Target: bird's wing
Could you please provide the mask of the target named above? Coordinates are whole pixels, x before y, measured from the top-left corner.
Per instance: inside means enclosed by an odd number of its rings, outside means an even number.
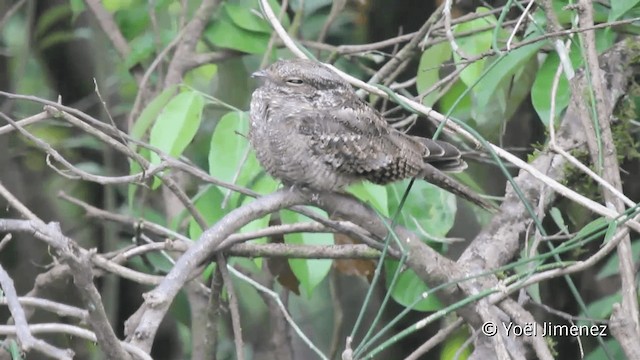
[[[423,158],[429,154],[429,150],[426,145],[389,127],[381,115],[376,111],[363,103],[354,103],[359,106],[343,106],[330,109],[309,109],[297,111],[297,131],[308,139],[308,143],[314,154],[327,163],[331,164],[336,170],[345,174],[362,177],[377,183],[386,183],[415,175],[423,166]]]

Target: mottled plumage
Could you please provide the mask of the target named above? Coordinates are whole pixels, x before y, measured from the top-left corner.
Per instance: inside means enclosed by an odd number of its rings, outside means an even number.
[[[319,191],[337,191],[354,182],[365,180],[380,184],[385,184],[403,179],[419,176],[455,193],[460,194],[485,207],[491,206],[473,194],[465,194],[469,190],[435,169],[446,171],[461,171],[467,167],[457,147],[445,142],[407,135],[389,126],[381,114],[357,96],[350,85],[330,69],[320,63],[308,60],[297,59],[280,61],[252,75],[261,80],[261,86],[254,91],[251,102],[249,139],[256,152],[258,159],[268,173],[286,184]]]

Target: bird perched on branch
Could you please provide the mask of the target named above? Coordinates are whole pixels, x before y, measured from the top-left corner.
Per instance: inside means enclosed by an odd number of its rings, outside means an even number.
[[[365,180],[382,185],[407,178],[418,177],[463,197],[487,209],[496,209],[493,205],[476,194],[470,189],[442,173],[463,171],[467,166],[458,149],[450,143],[405,134],[389,126],[381,114],[357,96],[351,86],[331,69],[318,62],[302,59],[278,61],[264,70],[255,72],[252,76],[261,80],[261,85],[253,93],[250,108],[250,126],[249,139],[256,152],[257,158],[268,174],[280,180],[286,185],[320,191],[339,191],[350,184]]]

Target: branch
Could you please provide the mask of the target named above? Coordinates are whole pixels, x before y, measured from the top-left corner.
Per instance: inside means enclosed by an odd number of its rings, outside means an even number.
[[[76,326],[67,324],[55,323],[40,323],[38,324],[29,325],[29,331],[34,334],[45,333],[64,334],[85,339],[91,342],[97,342],[97,338],[95,334],[89,330]],[[137,359],[148,360],[153,360],[150,356],[136,347],[125,342],[121,342],[120,345],[125,349],[136,356]],[[0,335],[12,335],[16,334],[16,330],[15,326],[9,325],[0,325]]]
[[[588,31],[581,34],[586,51],[586,62],[595,98],[595,106],[597,113],[597,124],[599,125],[601,149],[590,148],[592,161],[602,173],[604,180],[611,184],[617,191],[622,191],[622,185],[619,165],[617,159],[616,143],[611,131],[610,123],[615,102],[622,92],[611,91],[609,86],[605,91],[606,80],[612,77],[611,73],[616,74],[615,78],[622,72],[630,72],[618,62],[608,67],[609,73],[605,73],[601,68],[597,53],[595,35],[595,31]],[[640,339],[640,324],[634,264],[630,238],[627,233],[620,242],[617,248],[621,281],[621,288],[622,300],[620,308],[615,308],[616,312],[625,314],[612,314],[612,317],[625,318],[629,320],[620,325],[620,330],[615,334],[628,358],[636,358],[640,352],[640,343],[628,339]],[[588,28],[593,26],[593,11],[591,1],[579,0],[579,21],[581,27]],[[604,187],[602,188],[605,202],[613,205],[617,212],[622,212],[626,209],[623,200],[613,192]],[[581,117],[587,126],[591,125],[591,113],[585,111]],[[592,144],[596,142],[596,132],[587,132],[587,136],[594,138]],[[624,339],[617,336],[623,334],[629,338]],[[629,77],[625,76],[620,81],[628,81]],[[578,93],[581,100],[585,101],[585,97]]]
[[[166,78],[164,84],[164,88],[180,83],[184,72],[190,69],[193,65],[192,59],[195,54],[196,45],[200,38],[205,27],[212,15],[221,3],[221,0],[203,0],[199,7],[195,12],[194,18],[186,25],[184,34],[182,40],[178,45],[169,65]]]
[[[20,346],[23,351],[28,352],[32,348],[42,353],[53,357],[57,359],[72,359],[74,355],[73,351],[69,349],[61,349],[53,346],[40,339],[37,339],[32,335],[27,322],[24,311],[20,303],[12,280],[6,271],[0,265],[0,285],[12,316],[15,322],[15,332],[17,335]]]
[[[28,221],[13,221],[18,225],[28,224],[36,236],[44,240],[53,248],[56,253],[73,271],[74,281],[78,290],[89,313],[89,322],[92,326],[101,349],[112,358],[129,359],[129,354],[125,352],[108,322],[100,296],[92,281],[92,270],[88,263],[89,252],[81,248],[72,240],[64,236],[60,230],[59,225],[55,223],[46,224],[30,212],[25,211],[26,207],[17,199],[0,183],[0,193],[12,206],[32,219]],[[6,227],[7,221],[0,220],[0,227]]]
[[[140,309],[141,315],[132,324],[128,319],[127,327],[134,330],[127,335],[133,337],[131,343],[146,351],[150,351],[156,332],[170,305],[176,295],[189,278],[193,270],[202,262],[208,258],[216,251],[223,250],[219,248],[220,243],[230,235],[252,220],[256,219],[283,208],[304,203],[305,199],[300,193],[287,190],[281,190],[272,194],[259,198],[245,206],[233,210],[212,227],[205,231],[197,241],[178,260],[170,272],[156,289],[144,295],[145,301]]]

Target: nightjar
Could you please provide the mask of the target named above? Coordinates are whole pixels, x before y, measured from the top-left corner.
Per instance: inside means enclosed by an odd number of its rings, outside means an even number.
[[[419,177],[461,196],[487,209],[496,209],[493,205],[480,197],[471,190],[441,172],[462,172],[467,166],[456,147],[447,142],[408,135],[390,127],[381,114],[357,96],[349,84],[329,68],[318,62],[302,59],[278,61],[264,70],[255,72],[252,76],[260,80],[261,84],[253,93],[250,108],[250,126],[249,139],[256,152],[257,158],[268,174],[280,180],[286,185],[318,191],[338,191],[355,182],[366,180],[378,184],[385,184],[408,178]]]

